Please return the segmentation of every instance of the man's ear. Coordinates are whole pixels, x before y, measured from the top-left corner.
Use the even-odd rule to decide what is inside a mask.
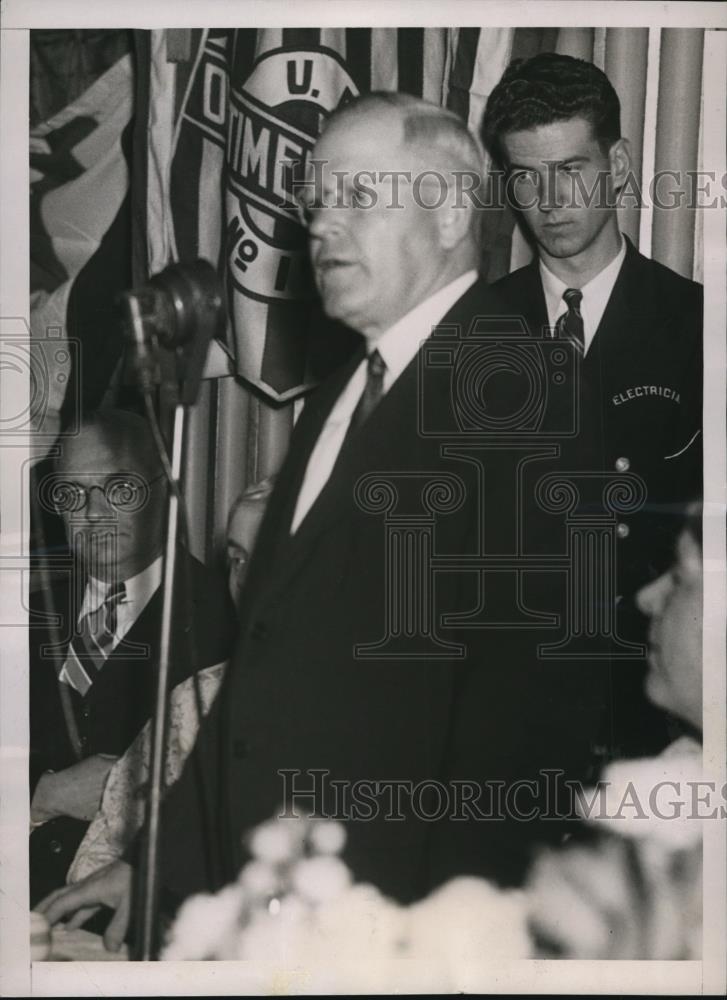
[[[456,184],[452,184],[449,189],[445,203],[439,208],[434,210],[436,214],[440,244],[443,249],[450,250],[455,248],[468,234],[473,224],[472,213],[476,210],[470,198],[462,198],[461,191],[458,196]]]
[[[621,138],[612,144],[609,150],[609,168],[613,192],[618,192],[625,184],[631,168],[631,156],[629,139]]]

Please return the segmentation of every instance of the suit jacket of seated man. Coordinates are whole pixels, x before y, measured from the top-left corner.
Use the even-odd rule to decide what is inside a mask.
[[[420,642],[417,659],[404,658],[415,644],[406,640],[405,602],[388,618],[387,602],[407,591],[386,548],[385,507],[395,516],[414,515],[414,529],[432,526],[431,552],[462,557],[474,551],[482,504],[476,464],[440,455],[440,439],[419,433],[419,407],[422,402],[429,427],[452,428],[452,387],[442,378],[421,390],[420,367],[424,346],[385,394],[365,423],[345,441],[331,476],[293,536],[291,522],[308,461],[327,418],[362,356],[362,352],[311,396],[297,424],[258,537],[242,599],[240,636],[231,666],[187,768],[165,803],[162,828],[162,883],[173,900],[233,880],[246,857],[245,833],[278,812],[286,799],[297,815],[321,814],[350,819],[345,857],[359,879],[372,882],[396,899],[411,900],[457,872],[478,872],[508,884],[521,880],[532,842],[555,835],[555,825],[506,821],[486,784],[530,778],[548,764],[582,776],[596,717],[604,707],[596,678],[561,663],[556,674],[535,667],[533,655],[512,655],[513,634],[497,629],[459,634],[439,622],[444,612],[476,607],[476,573],[449,570],[429,575],[424,586],[433,587],[435,609],[426,626],[446,642],[466,642],[466,656]],[[503,306],[480,280],[459,299],[441,321],[441,328],[466,334],[474,317],[503,313]],[[450,511],[431,516],[420,496],[424,482],[459,476],[463,490]],[[479,813],[460,799],[479,796],[477,789],[443,790],[444,800],[433,782],[454,779],[483,787]],[[384,640],[388,624],[397,637],[387,649],[354,652],[354,647]],[[211,807],[218,836],[211,846],[200,823]],[[382,484],[367,495],[361,488],[362,477],[375,473]],[[446,506],[447,485],[428,498]],[[200,757],[207,757],[204,782],[198,780]],[[412,791],[415,809],[430,818],[412,819]],[[527,789],[520,805],[530,811]]]
[[[641,586],[660,575],[670,565],[680,522],[677,511],[689,500],[702,494],[702,342],[703,302],[701,285],[640,254],[625,236],[625,257],[597,329],[581,365],[579,434],[562,444],[561,469],[636,474],[646,487],[646,499],[640,510],[618,514],[616,550],[619,633],[629,641],[646,642],[646,622],[635,609],[632,597]],[[663,716],[647,702],[643,693],[644,661],[629,660],[612,663],[613,687],[609,732],[605,733],[608,757],[657,752],[668,740]],[[510,313],[523,317],[533,337],[541,337],[550,323],[537,255],[529,264],[501,278],[492,287],[504,298]],[[552,539],[550,528],[535,517],[530,519],[534,537]]]
[[[69,574],[64,584],[53,586],[52,601],[58,620],[58,633],[50,632],[39,593],[32,598],[30,642],[30,798],[42,774],[48,770],[59,772],[79,761],[70,738],[63,707],[60,684],[65,689],[80,740],[82,759],[97,754],[121,756],[152,714],[155,699],[163,587],[158,586],[122,639],[117,643],[84,697],[70,685],[58,680],[57,665],[65,663],[66,651],[83,599],[84,587],[77,593]],[[221,662],[229,656],[234,626],[234,613],[223,576],[209,569],[180,549],[176,611],[173,624],[170,689],[197,670]],[[34,828],[30,838],[30,878],[31,906],[51,891],[65,884],[66,873],[88,826],[87,822],[63,815]],[[46,647],[59,640],[58,658]],[[187,579],[191,586],[191,607],[187,601]],[[192,659],[192,631],[197,659]]]

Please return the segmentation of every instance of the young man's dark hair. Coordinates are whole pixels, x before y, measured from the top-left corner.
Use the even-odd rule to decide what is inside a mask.
[[[504,165],[501,139],[503,135],[577,117],[584,118],[591,123],[594,136],[605,153],[620,137],[620,102],[615,90],[604,73],[590,62],[556,53],[541,53],[528,59],[513,59],[489,97],[483,120],[483,142],[496,164]]]

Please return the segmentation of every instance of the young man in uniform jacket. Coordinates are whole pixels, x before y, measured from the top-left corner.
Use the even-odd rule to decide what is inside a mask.
[[[66,873],[91,818],[96,812],[107,773],[153,713],[162,601],[163,523],[166,490],[145,422],[131,413],[108,410],[87,421],[76,438],[66,440],[54,473],[39,487],[47,500],[53,498],[64,519],[79,571],[52,587],[50,609],[37,593],[32,600],[30,642],[30,783],[31,807],[30,868],[31,906],[65,883]],[[173,625],[170,687],[174,686],[199,669],[224,661],[229,654],[235,618],[222,575],[211,572],[180,547],[177,568],[176,613]]]
[[[702,287],[641,254],[619,230],[615,198],[631,170],[627,140],[621,137],[619,100],[606,76],[592,64],[568,56],[544,53],[512,63],[489,97],[483,122],[484,140],[495,162],[505,170],[511,201],[535,248],[535,260],[493,284],[513,314],[523,317],[533,337],[565,336],[579,343],[579,432],[562,446],[562,470],[637,476],[646,492],[640,509],[616,513],[616,590],[618,630],[623,640],[646,642],[645,622],[632,601],[637,590],[668,568],[678,522],[676,514],[689,498],[702,494]],[[609,755],[655,752],[667,740],[663,722],[642,697],[643,662],[625,661],[613,665],[614,686]],[[546,537],[534,510],[530,513],[534,534]]]
[[[562,667],[559,680],[510,655],[511,630],[461,630],[445,620],[447,612],[465,614],[477,605],[476,575],[467,571],[467,558],[479,550],[483,498],[478,467],[466,457],[442,455],[440,442],[452,429],[453,387],[446,377],[430,380],[429,354],[437,337],[466,339],[474,319],[503,315],[502,304],[477,276],[480,253],[478,218],[449,195],[434,212],[414,199],[415,186],[404,182],[395,193],[388,182],[395,167],[411,178],[434,166],[446,178],[454,168],[482,170],[481,150],[456,115],[405,95],[387,94],[360,98],[330,119],[310,161],[324,163],[323,188],[303,204],[316,280],[328,315],[363,334],[367,347],[307,401],[264,517],[242,595],[240,637],[219,697],[202,726],[194,753],[220,764],[206,775],[204,804],[194,770],[188,766],[164,802],[160,878],[166,893],[178,899],[234,880],[247,851],[246,833],[288,804],[288,814],[337,816],[347,821],[346,859],[358,880],[369,881],[394,898],[412,901],[457,872],[476,872],[510,884],[521,879],[531,845],[556,825],[520,822],[486,782],[513,786],[549,764],[581,777],[598,700],[584,672]],[[118,943],[128,918],[133,869],[123,861],[52,898],[42,906],[50,921],[103,902],[117,911],[110,943]],[[451,557],[450,569],[425,574],[417,562],[417,536],[436,554]],[[373,172],[378,203],[355,187],[357,171]],[[211,849],[204,833],[205,808],[212,810],[218,835]],[[495,535],[501,507],[495,502],[489,515]],[[420,200],[431,206],[438,190],[423,192]]]

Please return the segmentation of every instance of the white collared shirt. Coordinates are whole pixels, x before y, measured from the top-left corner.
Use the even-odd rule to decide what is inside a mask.
[[[385,332],[370,347],[378,351],[386,365],[383,384],[384,394],[388,391],[415,356],[422,343],[455,303],[477,281],[477,272],[473,269],[463,274],[415,307]],[[351,417],[366,384],[367,359],[363,359],[355,371],[336,402],[322,430],[310,456],[298,498],[291,526],[291,534],[295,532],[329,479],[348,428]]]
[[[588,351],[599,325],[614,287],[626,253],[626,242],[622,234],[620,251],[613,260],[586,284],[580,288],[583,298],[580,307],[584,325],[585,353]],[[555,327],[557,320],[568,310],[562,294],[569,286],[549,270],[541,259],[539,263],[540,272],[546,303],[549,326]]]
[[[160,555],[142,571],[124,582],[126,591],[124,599],[116,607],[116,627],[111,647],[112,651],[129,631],[161,584],[162,577],[163,559]],[[80,623],[84,616],[97,610],[104,602],[113,584],[90,577],[87,585],[81,610],[76,625]],[[68,683],[65,663],[58,678]]]

